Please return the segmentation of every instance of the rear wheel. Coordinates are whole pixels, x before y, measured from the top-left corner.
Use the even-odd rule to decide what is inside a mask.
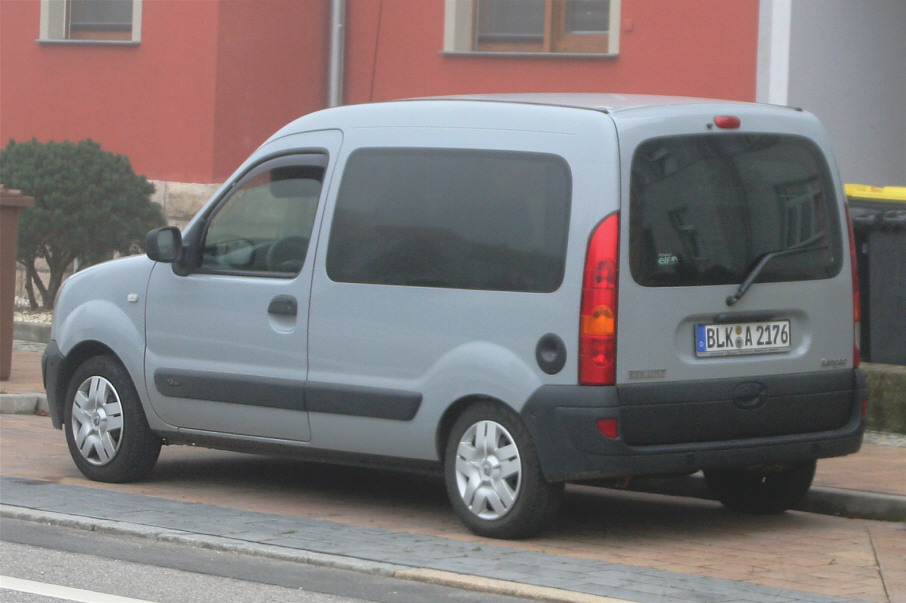
[[[445,475],[448,494],[455,512],[470,530],[479,535],[496,538],[522,538],[537,534],[553,520],[559,507],[563,491],[563,483],[549,483],[543,477],[535,449],[528,431],[517,415],[506,407],[488,402],[482,402],[467,409],[455,423],[450,432],[445,454]]]
[[[149,473],[156,463],[161,447],[161,440],[150,430],[133,383],[126,369],[113,357],[104,355],[89,358],[76,371],[70,383],[64,405],[64,429],[72,458],[79,469],[89,479],[106,482],[128,482],[140,479]]]
[[[735,511],[758,514],[774,514],[783,512],[793,507],[805,496],[811,485],[816,469],[816,461],[812,460],[790,466],[712,471],[704,471],[707,483],[715,497],[728,508]]]

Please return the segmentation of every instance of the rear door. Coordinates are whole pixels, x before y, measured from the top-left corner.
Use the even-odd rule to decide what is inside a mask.
[[[640,127],[621,137],[624,160],[624,195],[618,335],[617,380],[622,386],[620,402],[630,408],[626,427],[635,443],[660,444],[782,434],[836,427],[850,415],[843,397],[820,413],[814,406],[815,396],[851,386],[851,378],[836,370],[853,366],[853,303],[844,224],[832,171],[818,144],[805,135],[815,127],[788,116],[778,124],[755,115],[743,116],[741,128],[723,130],[701,126],[714,118],[713,108],[709,114],[674,118],[657,137]],[[658,434],[656,424],[671,424]]]

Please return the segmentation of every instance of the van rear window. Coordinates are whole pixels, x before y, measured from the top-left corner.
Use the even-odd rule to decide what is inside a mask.
[[[342,282],[509,291],[550,292],[559,288],[563,278],[570,205],[571,178],[566,162],[558,156],[545,154],[476,150],[371,148],[358,150],[349,157],[340,186],[327,256],[327,269],[330,279]]]
[[[841,237],[836,197],[826,161],[814,142],[798,136],[767,134],[723,134],[653,138],[640,145],[633,156],[630,198],[630,263],[633,279],[641,285],[654,287],[740,284],[763,255],[777,251],[796,251],[777,255],[766,264],[755,282],[775,282],[820,279],[835,276],[841,268]]]

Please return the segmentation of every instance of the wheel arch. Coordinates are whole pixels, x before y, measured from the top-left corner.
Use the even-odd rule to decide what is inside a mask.
[[[485,402],[505,407],[518,416],[514,408],[503,401],[493,396],[478,394],[474,394],[461,397],[451,404],[446,410],[438,423],[436,435],[436,446],[438,457],[443,462],[446,448],[451,430],[457,420],[467,409],[475,404]]]
[[[63,417],[63,410],[67,393],[73,376],[80,366],[90,358],[96,356],[109,355],[125,367],[122,361],[112,349],[103,343],[95,340],[87,340],[79,343],[67,353],[60,364],[53,392],[49,392],[48,400],[53,406],[50,410],[53,426],[58,429],[62,429]]]

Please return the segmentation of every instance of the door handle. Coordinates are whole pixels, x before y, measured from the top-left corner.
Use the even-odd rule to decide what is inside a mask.
[[[298,304],[295,297],[288,295],[279,295],[272,299],[268,308],[268,313],[276,315],[297,316]]]

